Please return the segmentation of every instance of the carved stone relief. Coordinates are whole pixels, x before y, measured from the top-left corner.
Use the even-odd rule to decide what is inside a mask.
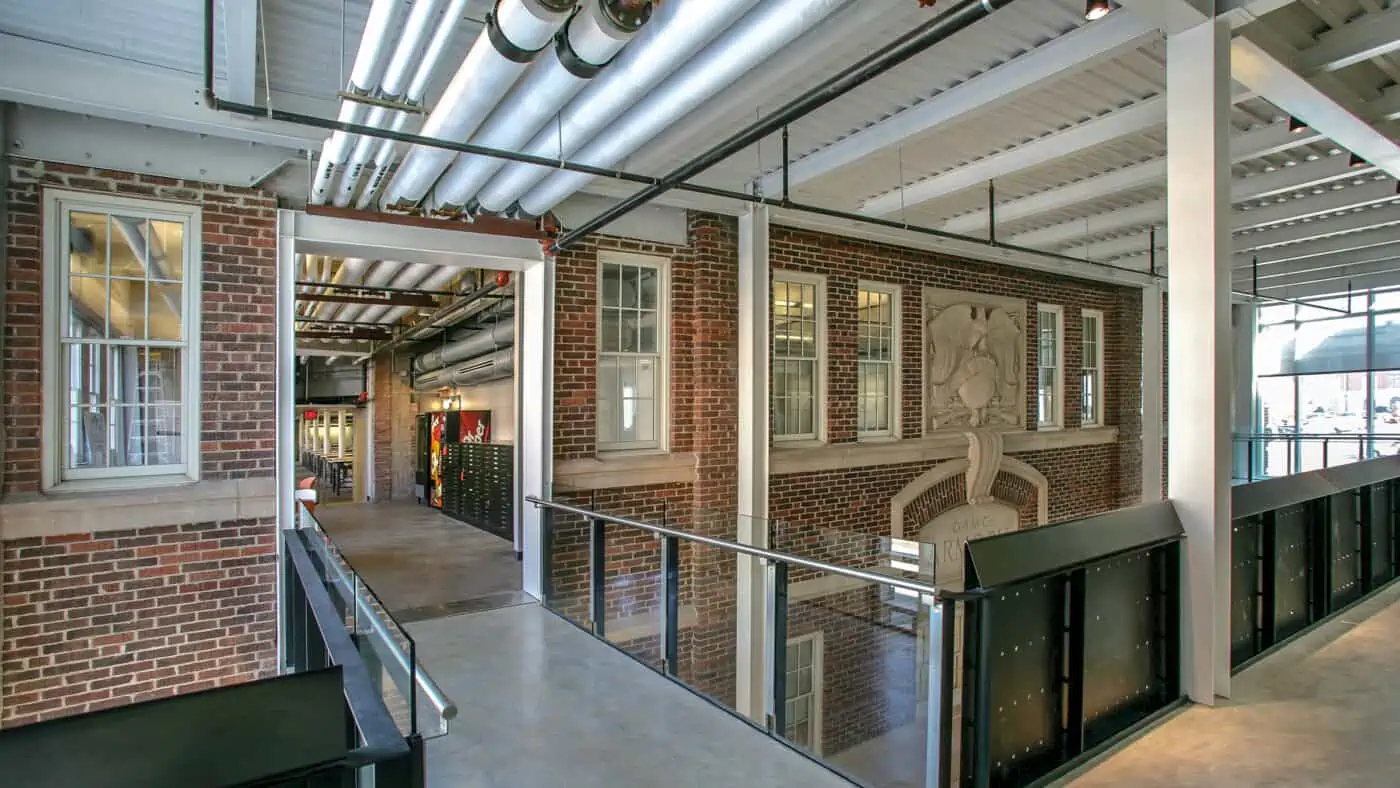
[[[924,378],[925,432],[955,428],[1019,429],[1024,425],[1025,402],[1026,304],[1021,300],[925,287],[923,294]]]

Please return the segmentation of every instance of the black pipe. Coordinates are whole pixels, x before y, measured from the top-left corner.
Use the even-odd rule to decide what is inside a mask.
[[[996,211],[995,188],[994,180],[988,180],[988,241],[994,244],[996,243]]]
[[[637,174],[622,170],[603,168],[560,159],[543,157],[468,143],[462,143],[283,110],[244,104],[219,98],[213,91],[213,70],[205,69],[205,102],[211,109],[253,117],[264,118],[309,127],[428,147],[585,174],[654,187],[663,183],[664,178]],[[788,209],[796,212],[856,222],[883,228],[900,230],[942,239],[969,243],[990,248],[1031,254],[1046,258],[1139,276],[1144,272],[1132,268],[1004,243],[994,244],[983,238],[944,231],[939,229],[845,211],[686,182],[668,184],[665,190],[677,190],[758,205]],[[213,0],[205,0],[206,32],[206,65],[212,63],[213,43]],[[998,0],[1003,5],[1012,0]]]
[[[1014,0],[964,0],[949,11],[911,31],[757,121],[667,174],[658,184],[642,190],[560,237],[556,247],[566,248],[742,150],[754,144],[793,121],[800,119],[839,97],[892,69],[986,17]]]
[[[782,130],[782,199],[785,204],[789,201],[790,189],[789,167],[790,167],[789,127],[785,125]]]

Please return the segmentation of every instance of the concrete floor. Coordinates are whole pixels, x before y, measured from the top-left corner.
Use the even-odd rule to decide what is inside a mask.
[[[434,788],[725,788],[826,788],[851,784],[546,611],[534,604],[416,623],[409,627],[426,668],[461,710],[448,736],[427,742],[428,785]]]
[[[522,564],[516,559],[512,543],[446,516],[432,508],[409,503],[368,504],[362,503],[334,503],[317,506],[316,517],[354,568],[376,592],[395,617],[404,622],[531,602],[522,589]]]
[[[1104,786],[1327,786],[1331,788],[1395,785],[1400,781],[1400,680],[1400,587],[1391,588],[1350,610],[1233,678],[1231,699],[1213,708],[1193,705],[1069,782],[1077,788]]]

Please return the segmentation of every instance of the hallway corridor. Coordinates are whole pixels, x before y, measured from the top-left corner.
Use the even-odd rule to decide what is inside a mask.
[[[1328,786],[1332,788],[1394,785],[1400,758],[1400,638],[1400,586],[1393,586],[1323,625],[1233,678],[1233,698],[1214,708],[1192,706],[1116,752],[1071,783],[1076,788],[1119,786]]]
[[[425,667],[462,709],[448,736],[427,743],[429,788],[713,788],[825,788],[851,784],[534,604],[416,623],[409,626]]]

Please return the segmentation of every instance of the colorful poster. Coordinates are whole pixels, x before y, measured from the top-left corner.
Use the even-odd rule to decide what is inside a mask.
[[[446,413],[436,412],[430,416],[430,452],[429,456],[430,468],[429,504],[436,508],[442,508],[442,464],[444,448],[444,431],[446,420]]]
[[[490,411],[461,411],[459,415],[460,419],[460,430],[459,443],[490,443]]]

